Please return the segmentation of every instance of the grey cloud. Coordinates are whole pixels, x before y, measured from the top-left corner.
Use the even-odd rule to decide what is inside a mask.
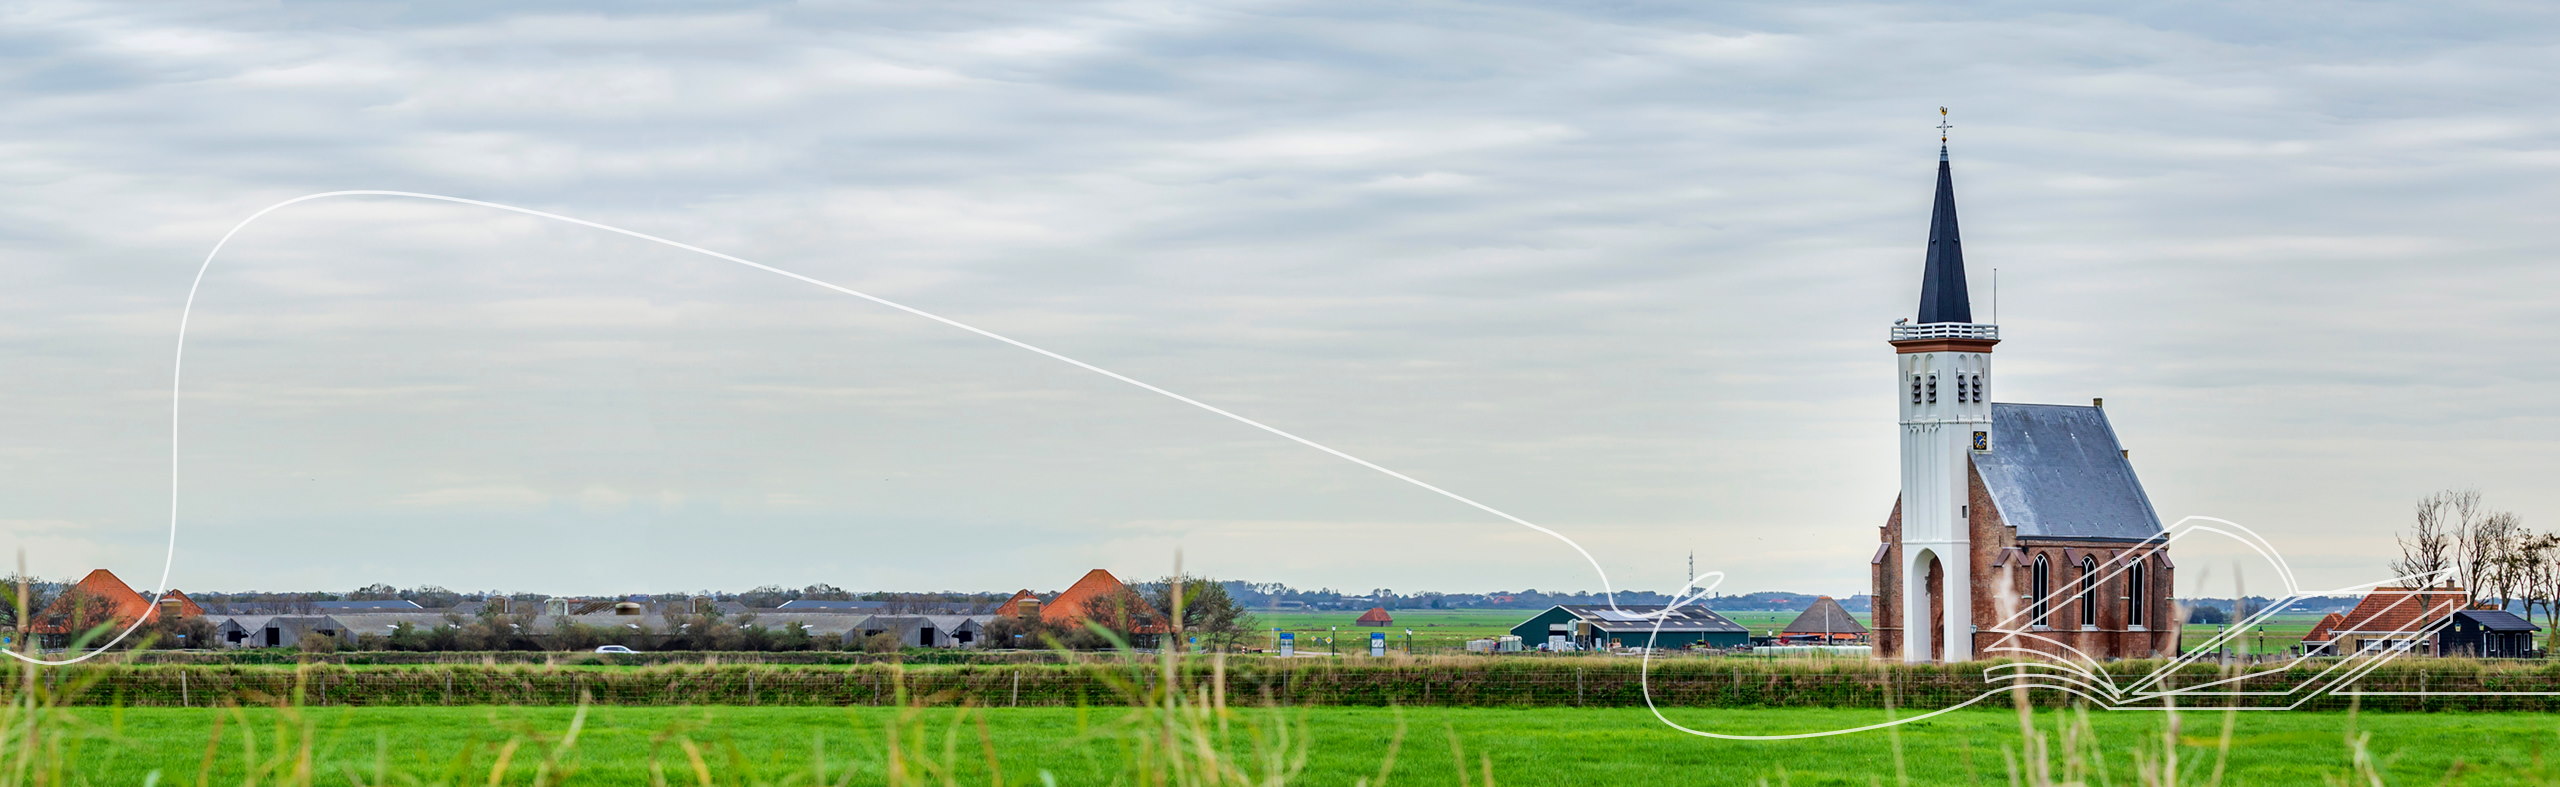
[[[2557,203],[2560,124],[2532,86],[2553,82],[2551,19],[2534,8],[2126,8],[2081,15],[2038,6],[1383,6],[1334,2],[1201,7],[1126,4],[814,5],[525,14],[503,3],[397,10],[313,3],[270,14],[59,4],[26,12],[1,44],[0,255],[1,422],[0,491],[12,521],[81,522],[81,530],[6,528],[50,572],[153,563],[163,510],[168,329],[204,248],[247,211],[309,190],[398,187],[494,199],[616,223],[773,263],[977,323],[1261,418],[1581,536],[1623,582],[1663,587],[1690,547],[1739,586],[1855,593],[1893,482],[1881,328],[1909,311],[1925,217],[1933,106],[1955,106],[1957,174],[1980,298],[2000,267],[2003,400],[2074,402],[2105,395],[2163,511],[2226,514],[2303,550],[2306,572],[2360,581],[2382,560],[2328,545],[2383,534],[2417,493],[2472,482],[2539,522],[2560,507],[2543,485],[2560,424],[2546,414],[2554,243],[2536,206]],[[1214,573],[1356,587],[1591,587],[1587,569],[1526,531],[1178,405],[870,305],[639,244],[456,207],[364,200],[299,206],[250,232],[209,283],[190,358],[187,509],[207,534],[179,561],[182,587],[417,582],[600,591],[700,568],[699,586],[823,580],[846,586],[1012,588],[1100,563],[1140,571],[1185,553]],[[678,559],[705,532],[814,546],[805,556],[746,549],[706,567]],[[252,544],[283,542],[301,562],[288,572],[250,565]],[[987,551],[934,572],[915,568],[959,544]],[[576,566],[541,556],[594,549]]]

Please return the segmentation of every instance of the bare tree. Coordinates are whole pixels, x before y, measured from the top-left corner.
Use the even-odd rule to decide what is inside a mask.
[[[2422,499],[2416,504],[2414,525],[2407,534],[2395,537],[2401,552],[2401,558],[2393,562],[2390,569],[2393,573],[2432,585],[2442,579],[2438,574],[2454,567],[2456,556],[2455,534],[2457,517],[2454,510],[2456,501],[2464,493],[2440,492]]]
[[[2512,512],[2494,512],[2481,517],[2475,527],[2474,541],[2486,547],[2477,551],[2484,567],[2473,594],[2474,600],[2495,596],[2500,609],[2504,609],[2516,595],[2521,586],[2525,562],[2518,553],[2529,534],[2522,525],[2521,518]]]
[[[2544,610],[2549,629],[2560,629],[2560,534],[2524,532],[2520,535],[2514,557],[2517,565],[2517,580],[2526,604],[2526,617],[2530,619],[2537,600]]]
[[[2495,536],[2483,528],[2481,492],[2474,490],[2446,490],[2430,497],[2437,504],[2439,521],[2454,541],[2455,578],[2466,591],[2468,598],[2474,600],[2483,595],[2484,587],[2491,579],[2497,547]]]

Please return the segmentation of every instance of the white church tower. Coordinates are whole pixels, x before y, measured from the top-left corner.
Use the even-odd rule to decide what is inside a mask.
[[[1994,600],[1972,598],[1976,569],[1970,543],[1969,476],[1972,453],[1991,451],[1990,353],[1999,340],[1997,326],[1972,319],[1942,122],[1942,145],[1918,319],[1895,322],[1890,335],[1897,352],[1901,466],[1900,595],[1904,661],[1962,661],[1974,658],[1973,605]]]

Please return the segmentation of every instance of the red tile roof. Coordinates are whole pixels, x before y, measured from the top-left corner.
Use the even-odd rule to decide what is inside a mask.
[[[1097,568],[1090,571],[1066,590],[1041,606],[1041,617],[1044,622],[1063,624],[1081,622],[1089,617],[1089,606],[1126,588],[1124,584],[1106,570]],[[1168,629],[1162,624],[1163,616],[1140,600],[1131,631],[1138,633],[1163,633]]]
[[[1027,600],[1038,604],[1040,600],[1037,595],[1027,589],[1020,590],[998,607],[995,614],[1006,617],[1019,616],[1021,603]]]
[[[1374,607],[1357,618],[1356,625],[1369,626],[1383,626],[1390,625],[1393,621],[1392,616],[1382,607]]]
[[[2306,642],[2327,642],[2334,639],[2334,632],[2346,620],[2343,615],[2334,612],[2326,615],[2311,628],[2302,639]]]
[[[89,597],[99,599],[106,605],[105,614],[120,626],[151,617],[156,613],[151,599],[140,594],[106,568],[94,570],[51,602],[40,619],[53,619],[70,613],[69,605],[78,598]],[[180,617],[202,616],[205,610],[181,592],[172,590],[167,595],[167,600],[177,602]],[[69,625],[51,625],[39,622],[27,626],[29,632],[54,634],[71,633]],[[109,622],[105,620],[65,621],[84,624],[83,628]]]
[[[2368,633],[2372,634],[2415,633],[2467,607],[2469,603],[2467,593],[2459,588],[2444,587],[2421,589],[2390,587],[2378,587],[2358,603],[2331,631],[2332,636],[2341,633]]]

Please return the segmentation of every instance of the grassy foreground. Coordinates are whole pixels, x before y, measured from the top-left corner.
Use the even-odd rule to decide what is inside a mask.
[[[411,707],[218,710],[168,708],[80,709],[73,783],[140,784],[159,771],[159,784],[195,784],[209,758],[212,784],[243,783],[235,763],[251,748],[264,757],[291,756],[304,739],[323,783],[482,783],[502,755],[517,784],[548,762],[570,784],[649,784],[654,773],[673,783],[763,784],[882,783],[891,750],[954,766],[951,783],[1063,784],[1126,783],[1125,751],[1134,730],[1121,725],[1127,709],[910,710],[890,708],[592,707],[568,753],[551,758],[575,708]],[[1315,708],[1241,713],[1259,722],[1237,734],[1300,734],[1309,745],[1297,784],[1485,785],[1484,768],[1502,785],[1893,784],[1950,784],[2012,784],[2009,766],[2027,739],[2013,710],[1966,710],[1884,731],[1796,741],[1745,742],[1704,739],[1669,730],[1641,709],[1450,709]],[[2179,713],[2178,783],[2207,784],[2219,752],[2229,752],[2223,784],[2368,783],[2353,775],[2354,737],[2363,736],[2389,783],[2560,784],[2560,717],[2544,714],[2363,714],[2305,712],[2240,714],[2224,748],[2223,713]],[[2112,712],[2086,718],[2108,784],[2140,784],[2161,759],[2166,715],[2154,712]],[[1793,732],[1873,723],[1884,716],[1873,710],[1773,709],[1676,712],[1675,720],[1727,732]],[[2048,729],[2076,717],[2048,711],[2036,718]],[[2050,760],[2067,758],[2058,742]]]

